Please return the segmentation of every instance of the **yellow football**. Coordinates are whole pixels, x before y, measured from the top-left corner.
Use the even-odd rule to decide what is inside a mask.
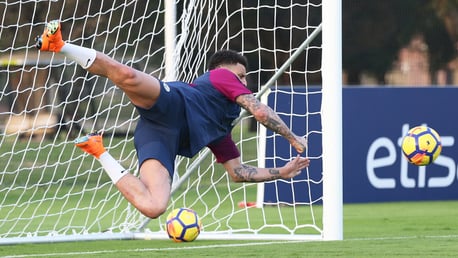
[[[433,129],[429,127],[425,126],[417,126],[410,129],[403,139],[401,147],[404,155],[410,163],[418,166],[422,166],[431,164],[440,154],[442,149],[441,140],[439,134]]]

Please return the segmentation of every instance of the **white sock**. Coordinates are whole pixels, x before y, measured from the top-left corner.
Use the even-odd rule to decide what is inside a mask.
[[[102,165],[102,166],[114,184],[115,184],[124,176],[128,174],[128,171],[121,166],[118,161],[115,160],[108,152],[104,152],[99,158],[99,160]]]
[[[86,69],[90,67],[94,61],[96,57],[96,50],[71,44],[72,43],[65,43],[61,50],[60,51],[62,54],[78,63],[82,68]]]

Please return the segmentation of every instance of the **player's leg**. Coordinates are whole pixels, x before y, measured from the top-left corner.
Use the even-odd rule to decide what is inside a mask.
[[[151,218],[156,218],[166,211],[170,196],[170,190],[171,180],[167,169],[161,163],[154,159],[149,159],[143,162],[140,168],[140,178],[133,175],[124,168],[106,151],[103,145],[102,138],[100,134],[95,133],[79,138],[75,140],[76,146],[80,147],[83,151],[92,155],[99,160],[102,166],[113,182],[118,189],[128,201],[144,215]]]
[[[147,109],[153,106],[160,93],[160,88],[159,81],[154,77],[148,74],[139,71],[120,63],[104,54],[96,51],[93,49],[83,47],[64,42],[61,35],[60,24],[58,21],[50,21],[47,25],[42,35],[37,38],[37,47],[42,51],[49,51],[63,54],[67,57],[75,61],[85,69],[91,73],[105,77],[111,81],[124,91],[134,105]]]
[[[168,204],[170,199],[171,187],[171,179],[170,175],[168,171],[158,160],[154,159],[151,159],[144,161],[140,168],[140,179],[147,191],[149,200],[142,203],[138,203],[138,209],[144,211],[142,212],[151,218],[157,218],[167,210]],[[119,188],[122,186],[118,185],[117,187]]]
[[[171,184],[171,180],[167,169],[158,161],[154,159],[149,159],[142,164],[140,168],[140,176],[139,178],[129,173],[128,175],[124,177],[116,183],[116,186],[126,199],[143,214],[148,217],[153,219],[158,217],[165,212],[170,198]]]
[[[104,54],[100,52],[97,52],[94,62],[86,70],[90,73],[108,78],[124,92],[135,106],[147,109],[151,108],[155,103],[160,93],[160,85],[159,80],[152,76],[120,63]],[[67,44],[63,47],[62,52],[69,51],[70,44]],[[70,51],[85,51],[78,46],[77,49]],[[71,46],[73,49],[76,46]]]

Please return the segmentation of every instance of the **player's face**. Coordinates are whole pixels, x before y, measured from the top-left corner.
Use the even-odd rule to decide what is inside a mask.
[[[246,67],[239,63],[235,64],[223,65],[221,66],[229,70],[235,74],[245,86],[247,86],[246,73]]]

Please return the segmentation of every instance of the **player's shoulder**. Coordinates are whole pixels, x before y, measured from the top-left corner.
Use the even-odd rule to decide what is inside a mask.
[[[218,68],[211,70],[208,72],[209,76],[216,77],[216,78],[220,77],[224,78],[231,77],[231,78],[235,76],[236,78],[236,76],[233,72],[228,69],[224,68]]]
[[[200,76],[195,80],[194,79],[194,83],[199,84],[204,84],[208,83],[214,86],[222,84],[223,85],[236,83],[240,83],[237,77],[234,73],[227,69],[223,68],[215,68],[217,69],[210,70],[206,72]]]
[[[214,85],[224,85],[234,87],[234,86],[239,87],[245,87],[236,74],[234,74],[231,70],[224,68],[218,68],[210,71],[209,70],[209,75],[208,77],[210,82]]]

